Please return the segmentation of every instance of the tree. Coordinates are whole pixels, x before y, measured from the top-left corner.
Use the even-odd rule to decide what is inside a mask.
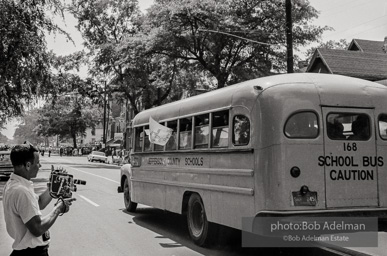
[[[38,112],[37,108],[32,110],[28,111],[25,113],[19,118],[20,122],[14,133],[14,139],[15,143],[19,144],[22,143],[27,140],[35,145],[39,145],[44,142],[44,137],[38,135],[37,133],[38,121],[37,123],[38,117]]]
[[[7,136],[6,136],[1,133],[0,134],[0,143],[4,143],[4,144],[8,143],[9,140]]]
[[[136,114],[142,109],[147,108],[167,102],[181,94],[183,90],[192,88],[184,83],[177,84],[177,80],[183,82],[184,66],[187,66],[187,61],[175,59],[153,53],[148,49],[149,41],[148,36],[142,33],[142,25],[144,18],[139,11],[137,1],[87,0],[74,0],[71,11],[78,20],[78,27],[84,37],[86,44],[90,51],[89,56],[92,64],[91,75],[108,83],[106,87],[96,86],[90,90],[95,96],[107,94],[116,96],[119,103],[128,101]]]
[[[345,39],[340,39],[339,41],[331,40],[330,40],[326,42],[320,42],[320,44],[318,46],[308,49],[306,53],[307,59],[310,59],[313,55],[316,49],[321,48],[329,49],[333,49],[344,50],[348,48],[349,44]]]
[[[231,76],[233,82],[249,79],[252,73],[255,77],[268,75],[272,66],[280,70],[284,70],[286,57],[285,44],[285,10],[284,1],[248,0],[204,0],[200,1],[192,0],[156,0],[155,4],[151,7],[147,14],[146,24],[147,32],[151,37],[153,51],[172,57],[198,63],[202,69],[211,73],[217,79],[217,88],[221,88],[228,84]],[[295,0],[293,4],[293,43],[296,48],[317,40],[328,27],[317,27],[308,25],[309,21],[317,17],[317,12],[307,1]]]
[[[0,100],[0,120],[4,121],[8,118],[21,115],[24,109],[24,105],[30,103],[36,96],[56,93],[51,81],[50,60],[45,39],[45,33],[50,33],[59,32],[68,35],[53,22],[52,18],[47,15],[47,10],[49,10],[55,15],[62,15],[63,6],[59,0],[36,1],[32,0],[19,1],[15,0],[0,0],[0,7],[1,12],[0,19]]]
[[[92,106],[90,100],[85,99],[74,93],[75,94],[59,97],[56,99],[55,103],[46,103],[39,113],[38,123],[39,125],[37,130],[39,135],[48,136],[53,136],[58,135],[60,139],[71,138],[75,149],[77,146],[76,140],[78,136],[84,136],[87,128],[94,128],[100,122],[101,112]]]

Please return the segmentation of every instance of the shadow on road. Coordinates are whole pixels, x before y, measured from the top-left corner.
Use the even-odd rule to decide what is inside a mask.
[[[160,245],[164,248],[176,247],[183,246],[204,255],[227,256],[247,255],[248,256],[253,255],[274,256],[278,255],[285,256],[303,255],[312,256],[327,256],[328,254],[317,248],[242,248],[241,245],[242,238],[241,231],[231,228],[223,226],[220,226],[220,233],[219,242],[215,245],[209,248],[203,248],[198,246],[193,243],[189,236],[185,216],[154,208],[138,208],[135,213],[128,212],[124,209],[121,211],[127,214],[133,216],[133,222],[140,226],[153,231],[161,235],[155,238],[167,238],[173,241],[172,243],[168,243],[160,242]]]

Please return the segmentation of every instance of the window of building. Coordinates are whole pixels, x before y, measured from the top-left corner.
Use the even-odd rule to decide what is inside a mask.
[[[319,130],[318,126],[317,115],[313,112],[298,112],[298,113],[291,115],[287,121],[285,125],[285,130],[284,128],[285,135],[289,138],[316,138],[318,135]]]
[[[209,114],[202,114],[204,115],[195,116],[195,138],[194,147],[197,148],[208,148],[209,138]]]
[[[230,111],[226,110],[224,111],[216,112],[212,114],[212,146],[215,147],[226,147],[228,146],[229,130],[229,112]]]
[[[248,118],[246,116],[242,115],[235,115],[233,119],[233,135],[232,140],[234,145],[236,146],[240,146],[249,144],[250,138],[250,122]]]

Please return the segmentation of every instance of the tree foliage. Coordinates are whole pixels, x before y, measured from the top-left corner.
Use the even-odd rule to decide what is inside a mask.
[[[45,104],[39,113],[38,123],[39,125],[37,130],[39,135],[50,136],[59,135],[59,139],[72,139],[74,148],[77,148],[76,138],[80,136],[84,136],[87,128],[95,128],[100,121],[102,115],[100,111],[92,106],[88,100],[76,94],[58,97],[54,104],[52,102]]]
[[[90,52],[89,56],[92,64],[91,74],[101,80],[107,82],[107,86],[96,86],[89,92],[99,92],[99,95],[104,95],[105,91],[108,95],[116,95],[118,100],[122,102],[128,100],[136,114],[143,108],[148,108],[179,98],[185,89],[191,89],[191,81],[185,81],[186,70],[195,69],[186,61],[172,58],[154,53],[149,48],[149,37],[141,31],[144,17],[139,11],[137,1],[87,0],[74,0],[71,11],[78,20],[78,27],[84,38]]]
[[[310,59],[313,55],[316,49],[321,48],[329,49],[333,49],[344,50],[348,48],[349,44],[345,39],[342,39],[338,41],[332,40],[330,40],[326,42],[321,42],[318,46],[308,49],[306,53],[308,59]]]
[[[153,50],[171,57],[199,63],[201,68],[211,73],[217,80],[217,88],[225,87],[229,81],[236,82],[254,77],[268,75],[272,66],[284,71],[286,60],[286,50],[284,46],[286,42],[285,9],[284,1],[248,0],[204,0],[200,1],[192,0],[156,0],[155,4],[149,10],[146,21],[147,32],[151,37],[149,41],[152,45]],[[310,42],[316,41],[327,28],[316,27],[307,24],[313,19],[317,17],[317,11],[306,1],[294,0],[293,5],[293,43],[295,48],[306,45]]]
[[[4,143],[4,144],[8,143],[9,140],[7,136],[6,136],[1,133],[0,134],[0,143]]]
[[[15,131],[14,136],[14,140],[16,144],[25,143],[23,142],[27,140],[35,145],[39,145],[45,141],[44,137],[38,135],[37,131],[38,125],[38,111],[37,109],[33,109],[24,113],[22,117],[18,118],[21,122],[18,125]]]
[[[59,32],[67,34],[59,28],[47,14],[48,9],[54,14],[62,15],[63,7],[61,1],[57,0],[36,1],[32,0],[19,1],[15,0],[0,0],[0,41],[0,122],[5,120],[11,117],[20,115],[24,109],[24,105],[34,99],[34,97],[40,95],[51,94],[55,92],[55,88],[51,82],[50,59],[45,40],[45,33],[50,33]]]

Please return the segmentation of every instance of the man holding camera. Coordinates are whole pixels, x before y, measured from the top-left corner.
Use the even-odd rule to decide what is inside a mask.
[[[36,177],[41,165],[39,159],[39,150],[29,143],[17,145],[12,149],[10,156],[14,171],[4,188],[3,198],[4,214],[8,234],[14,239],[11,256],[25,255],[34,256],[48,256],[48,245],[50,241],[49,229],[54,223],[59,215],[69,211],[69,207],[74,198],[58,201],[50,213],[45,216],[42,215],[40,210],[44,209],[52,200],[48,187],[39,197],[34,191],[33,182],[29,180]]]

